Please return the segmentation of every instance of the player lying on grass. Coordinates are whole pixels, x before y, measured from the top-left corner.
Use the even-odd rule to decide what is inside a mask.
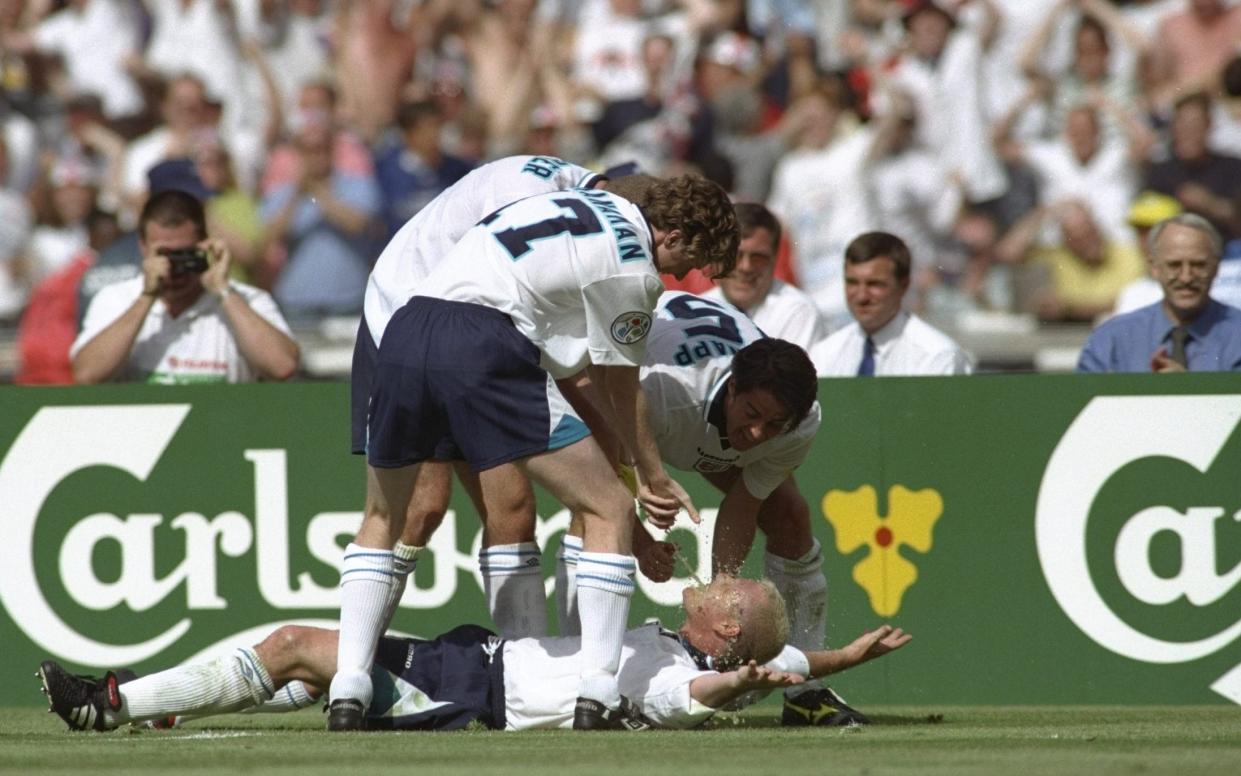
[[[904,646],[912,637],[887,625],[865,634],[843,649],[811,652],[797,673],[775,671],[759,666],[780,650],[789,626],[783,602],[771,583],[720,575],[710,585],[686,588],[683,594],[686,619],[676,633],[651,624],[626,632],[618,679],[626,698],[625,721],[630,729],[694,727],[749,691],[799,684],[805,676],[822,676],[850,668]],[[476,722],[494,729],[571,728],[576,698],[580,640],[575,637],[524,638],[507,642],[479,626],[465,625],[431,641],[383,637],[371,672],[375,692],[365,718],[369,729],[454,730]],[[297,680],[321,690],[329,686],[336,664],[337,632],[318,628],[283,626],[253,648],[242,648],[203,663],[187,664],[121,684],[113,671],[97,681],[71,675],[54,661],[44,661],[38,671],[51,707],[73,730],[111,730],[125,724],[174,716],[200,716],[236,712],[271,699],[286,683]]]

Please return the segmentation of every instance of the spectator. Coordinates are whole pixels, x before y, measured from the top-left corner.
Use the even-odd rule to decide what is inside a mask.
[[[918,115],[919,142],[939,156],[944,165],[961,176],[969,199],[976,202],[994,199],[1003,194],[1006,186],[1004,171],[987,140],[982,87],[982,58],[983,36],[971,28],[958,27],[954,16],[941,0],[915,0],[904,14],[904,22],[907,32],[907,49],[888,75],[889,82],[915,98]],[[980,6],[990,17],[995,15],[989,0],[981,0]]]
[[[944,279],[958,276],[964,270],[964,258],[954,238],[954,230],[962,214],[965,201],[962,178],[945,168],[935,154],[916,142],[918,117],[910,97],[895,89],[884,93],[883,108],[877,120],[872,120],[873,138],[867,154],[869,189],[881,229],[901,237],[914,260],[909,306],[919,310],[924,308],[927,294]]]
[[[429,101],[406,102],[398,108],[396,119],[400,137],[377,153],[375,163],[376,177],[383,199],[383,214],[387,229],[387,238],[391,237],[424,206],[472,169],[469,163],[443,151],[441,145],[442,118],[436,105]]]
[[[138,114],[143,108],[142,92],[126,66],[140,51],[140,22],[131,3],[126,0],[70,0],[66,6],[40,21],[27,39],[8,40],[9,45],[16,44],[18,48],[32,47],[42,55],[56,59],[63,69],[69,93],[94,95],[102,100],[104,112],[110,120]]]
[[[307,318],[330,314],[353,314],[360,311],[377,235],[372,227],[380,213],[381,195],[373,177],[346,173],[333,166],[333,131],[327,126],[313,124],[301,129],[294,142],[298,153],[298,177],[262,199],[262,215],[265,223],[264,246],[278,245],[286,250],[288,256],[273,288],[277,300],[290,317]]]
[[[1093,332],[1083,348],[1077,367],[1078,372],[1126,372],[1241,371],[1241,311],[1212,299],[1209,293],[1219,265],[1222,247],[1221,238],[1209,222],[1197,214],[1185,213],[1157,224],[1150,234],[1154,269],[1164,292],[1163,300],[1108,320]]]
[[[1054,84],[1050,122],[1052,131],[1061,132],[1071,111],[1083,103],[1103,100],[1118,105],[1132,105],[1137,96],[1137,72],[1148,54],[1146,40],[1139,31],[1129,24],[1109,0],[1060,0],[1049,12],[1035,33],[1029,38],[1021,59],[1023,71],[1032,79],[1046,80]],[[1073,9],[1081,11],[1073,28],[1071,62],[1063,71],[1047,61],[1052,35],[1066,15]],[[1125,137],[1126,127],[1110,115],[1104,117],[1103,135],[1108,142]]]
[[[261,285],[260,280],[265,280],[260,249],[263,233],[263,225],[257,200],[247,191],[238,186],[232,159],[227,148],[214,137],[206,136],[196,145],[193,158],[193,172],[203,189],[207,216],[208,232],[224,242],[228,248],[233,260],[230,277],[241,282]]]
[[[1052,206],[1069,199],[1084,199],[1112,239],[1130,239],[1132,234],[1125,222],[1125,213],[1137,187],[1133,170],[1144,159],[1153,142],[1149,133],[1129,114],[1118,119],[1126,125],[1128,142],[1108,141],[1101,130],[1099,105],[1095,103],[1084,103],[1071,108],[1064,122],[1062,136],[1055,140],[1023,143],[1013,140],[1010,131],[1018,113],[1011,113],[997,124],[994,130],[996,145],[1005,161],[1027,164],[1037,176],[1040,204]],[[1035,85],[1017,108],[1018,112],[1040,97],[1041,90]],[[1120,109],[1109,102],[1110,113],[1120,114]]]
[[[1199,92],[1177,99],[1172,118],[1170,158],[1150,166],[1146,172],[1145,188],[1176,197],[1187,211],[1196,213],[1208,219],[1225,240],[1241,237],[1241,209],[1238,204],[1241,194],[1241,158],[1216,154],[1208,145],[1211,123],[1211,98],[1205,93]]]
[[[7,145],[0,136],[0,321],[16,320],[27,298],[26,272],[23,260],[27,243],[33,226],[33,216],[25,196],[20,192],[5,184],[9,165]]]
[[[1079,200],[1067,200],[1055,206],[1036,208],[1007,233],[996,250],[999,260],[1015,264],[1024,263],[1033,269],[1029,291],[1017,302],[1023,307],[1033,309],[1041,320],[1052,322],[1090,322],[1113,309],[1122,288],[1145,272],[1142,255],[1132,242],[1108,239],[1087,203]],[[1058,227],[1058,239],[1045,243],[1040,237],[1048,225]]]
[[[820,377],[924,375],[948,375],[971,374],[973,367],[968,355],[950,338],[915,315],[902,310],[902,300],[910,284],[911,258],[908,249],[899,237],[885,232],[873,232],[860,235],[849,244],[844,256],[846,293],[853,322],[812,348],[811,356]]]
[[[53,161],[46,179],[46,189],[41,185],[35,195],[37,223],[27,247],[27,271],[31,283],[37,283],[69,262],[75,254],[88,246],[87,218],[96,205],[100,175],[88,159],[78,156],[71,156]]]
[[[402,86],[412,67],[416,50],[414,34],[417,17],[410,4],[391,0],[353,0],[336,3],[335,36],[338,53],[337,82],[345,118],[367,143],[374,143],[392,122]]]
[[[741,235],[735,270],[727,276],[717,280],[717,287],[705,294],[708,298],[724,300],[746,313],[766,335],[791,342],[808,351],[827,335],[827,329],[811,299],[800,290],[775,277],[776,255],[781,237],[781,227],[775,216],[760,203],[738,203],[735,208]]]
[[[787,228],[792,246],[795,272],[803,290],[811,296],[830,329],[849,322],[840,258],[852,236],[875,227],[878,218],[869,199],[865,196],[864,165],[871,140],[868,133],[858,131],[837,135],[837,128],[849,122],[841,120],[840,96],[821,88],[801,101],[792,109],[806,111],[805,128],[797,148],[784,156],[775,169],[771,196],[767,204]]]
[[[120,235],[120,229],[114,214],[95,209],[87,218],[89,246],[76,253],[68,263],[36,285],[21,320],[17,341],[21,365],[13,381],[18,384],[72,384],[74,380],[69,353],[78,331],[78,290],[81,279],[94,262],[96,254],[115,242]]]
[[[1148,274],[1133,281],[1122,289],[1113,311],[1114,316],[1129,312],[1161,300],[1164,293],[1155,273],[1149,238],[1151,230],[1156,224],[1180,214],[1184,210],[1175,198],[1149,191],[1139,195],[1131,205],[1128,215],[1128,222],[1132,226],[1137,237],[1138,246],[1146,260]]]
[[[1167,105],[1178,96],[1211,88],[1228,60],[1235,55],[1237,41],[1241,40],[1241,5],[1231,4],[1223,0],[1184,0],[1184,10],[1164,18],[1159,28],[1157,40],[1152,49],[1154,57],[1152,68],[1153,83],[1150,92],[1156,105]]]
[[[193,135],[212,130],[218,114],[209,102],[202,81],[194,75],[184,74],[172,78],[167,82],[160,104],[161,124],[130,143],[125,159],[123,178],[122,206],[132,215],[136,213],[148,196],[147,174],[156,164],[167,159],[188,158],[194,145]],[[132,217],[127,224],[133,226]]]
[[[289,130],[294,135],[311,126],[328,127],[332,135],[332,167],[343,174],[365,177],[374,176],[373,158],[367,147],[355,134],[339,124],[336,90],[329,82],[320,80],[304,84],[298,94],[296,111],[290,115]],[[270,150],[260,185],[260,194],[269,196],[276,188],[297,181],[300,162],[300,155],[294,142],[283,142]]]
[[[1220,153],[1232,156],[1241,156],[1241,52],[1228,63],[1221,75],[1220,85],[1211,122],[1212,131],[1207,145]]]
[[[139,222],[143,276],[104,287],[91,301],[82,330],[70,351],[76,382],[143,381],[152,383],[245,382],[257,379],[287,380],[297,370],[299,350],[271,297],[261,290],[228,279],[231,256],[223,242],[208,237],[203,203],[185,192],[170,190],[154,195],[143,208]]]

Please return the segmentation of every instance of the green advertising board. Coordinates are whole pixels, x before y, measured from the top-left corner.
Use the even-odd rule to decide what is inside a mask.
[[[824,422],[811,457],[796,475],[824,550],[829,589],[828,643],[843,643],[882,621],[899,624],[916,637],[903,652],[832,681],[856,704],[1241,703],[1241,380],[1229,375],[1011,376],[822,381]],[[124,665],[146,673],[235,641],[256,642],[278,622],[333,622],[341,550],[361,520],[363,461],[348,454],[347,386],[335,384],[165,388],[138,386],[50,389],[0,388],[0,644],[0,706],[40,704],[32,671],[48,656],[88,672]],[[475,561],[481,531],[469,501],[458,493],[397,614],[394,629],[429,636],[463,622],[489,623]],[[682,578],[660,585],[641,581],[630,620],[654,616],[674,625]],[[568,517],[554,501],[540,495],[540,534],[550,594],[552,561]],[[714,509],[704,509],[704,525],[671,532],[691,566],[705,573]],[[701,507],[718,506],[718,497],[697,474],[679,476]],[[744,571],[762,571],[761,538]]]

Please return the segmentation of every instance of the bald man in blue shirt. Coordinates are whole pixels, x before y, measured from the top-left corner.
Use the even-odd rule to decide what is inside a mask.
[[[1164,300],[1106,321],[1091,334],[1081,352],[1077,372],[1128,372],[1241,371],[1241,310],[1210,299],[1209,291],[1219,267],[1223,240],[1211,224],[1199,215],[1184,213],[1156,224],[1149,237],[1152,268],[1164,291]]]

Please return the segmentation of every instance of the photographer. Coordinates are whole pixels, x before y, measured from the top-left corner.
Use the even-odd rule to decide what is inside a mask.
[[[228,279],[231,257],[222,240],[208,239],[203,204],[193,196],[180,190],[167,190],[150,197],[138,220],[143,275],[106,286],[92,299],[79,334],[70,351],[75,382],[84,383],[112,381],[168,384],[252,381],[258,379],[288,380],[299,366],[299,349],[271,296],[260,289]]]

